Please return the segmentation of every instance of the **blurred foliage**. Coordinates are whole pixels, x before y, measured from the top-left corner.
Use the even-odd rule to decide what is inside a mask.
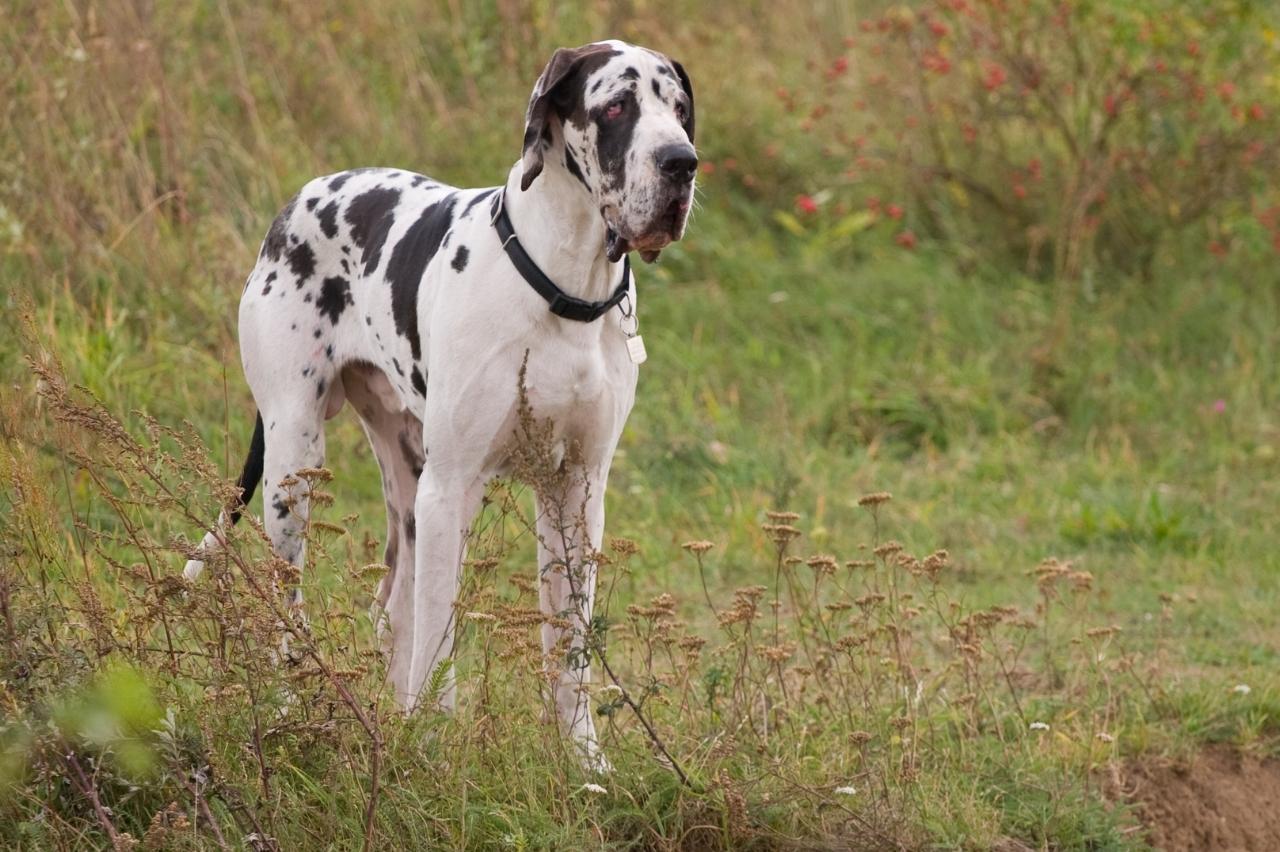
[[[1196,240],[1196,250],[1221,255],[1236,249],[1259,258],[1280,247],[1275,178],[1280,91],[1276,31],[1280,18],[1271,4],[1232,0],[1194,4],[1165,0],[1144,3],[974,0],[942,0],[891,7],[862,19],[833,59],[812,62],[809,83],[776,91],[796,127],[825,157],[813,179],[816,194],[799,196],[797,212],[836,221],[823,234],[861,228],[879,218],[890,220],[898,244],[911,249],[919,235],[947,240],[977,261],[1023,267],[1028,274],[1069,279],[1106,269],[1150,275],[1158,252],[1180,252],[1186,239]]]

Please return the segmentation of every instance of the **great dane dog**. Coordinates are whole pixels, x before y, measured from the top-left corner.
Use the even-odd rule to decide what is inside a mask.
[[[659,53],[615,40],[555,51],[534,87],[527,111],[522,155],[501,187],[458,189],[408,171],[380,168],[357,169],[314,179],[288,203],[268,231],[240,302],[239,327],[243,367],[259,412],[241,480],[241,501],[227,508],[200,544],[204,556],[216,550],[263,478],[264,524],[275,554],[302,568],[309,487],[294,473],[325,463],[324,423],[349,401],[360,417],[381,470],[388,521],[385,559],[391,571],[377,589],[391,682],[403,708],[412,710],[427,678],[452,651],[455,600],[468,531],[490,479],[512,472],[511,446],[521,404],[517,376],[527,358],[525,395],[535,417],[554,423],[554,439],[582,468],[563,478],[581,493],[536,495],[544,613],[573,615],[573,635],[581,636],[582,618],[588,618],[595,579],[588,569],[584,606],[575,606],[569,580],[548,566],[585,563],[602,541],[605,484],[616,446],[633,401],[643,347],[634,335],[636,295],[626,255],[633,250],[649,263],[684,231],[696,176],[693,91],[682,65]],[[590,669],[563,665],[554,696],[562,724],[590,755],[597,749],[585,683]],[[562,543],[553,506],[576,506],[585,521],[586,539]],[[541,638],[548,653],[566,643],[563,631],[544,624]],[[193,581],[204,565],[193,558],[183,572]],[[452,680],[439,700],[448,709],[454,701]]]

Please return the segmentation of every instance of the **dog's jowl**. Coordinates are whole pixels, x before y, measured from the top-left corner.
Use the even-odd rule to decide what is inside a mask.
[[[520,157],[501,186],[463,190],[399,168],[362,168],[314,179],[287,204],[269,229],[241,299],[239,325],[243,368],[260,413],[240,484],[246,504],[262,480],[265,527],[276,555],[302,566],[309,484],[295,472],[325,463],[324,423],[349,402],[361,420],[380,466],[387,511],[386,576],[376,593],[391,679],[400,704],[413,709],[427,677],[452,653],[453,609],[467,535],[489,479],[512,472],[509,452],[521,405],[517,377],[527,358],[525,390],[533,415],[554,424],[553,439],[577,468],[556,479],[569,493],[537,493],[543,608],[549,613],[574,612],[574,637],[589,616],[594,580],[588,569],[582,596],[554,565],[585,565],[602,540],[606,480],[615,448],[634,397],[642,346],[635,337],[637,299],[628,254],[650,261],[683,234],[697,168],[692,87],[682,65],[655,51],[613,41],[556,51],[533,88]],[[592,761],[600,761],[584,683],[591,671],[566,662],[555,691],[561,721]],[[219,546],[243,505],[229,506],[201,544],[207,553]],[[585,536],[558,536],[557,507],[571,507],[585,519]],[[548,625],[542,633],[546,648],[561,647],[565,636]],[[203,564],[193,559],[185,569],[195,579]],[[452,683],[439,700],[452,705]]]

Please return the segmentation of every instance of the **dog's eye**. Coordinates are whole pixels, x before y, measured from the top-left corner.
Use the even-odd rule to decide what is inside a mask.
[[[677,103],[675,107],[675,113],[678,120],[681,124],[686,123],[688,116],[688,111],[686,106],[682,103]]]
[[[605,108],[605,115],[606,119],[611,120],[616,119],[621,116],[625,109],[625,101],[621,98],[608,104]]]

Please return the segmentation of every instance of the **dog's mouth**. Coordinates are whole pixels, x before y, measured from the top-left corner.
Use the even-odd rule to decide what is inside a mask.
[[[606,213],[606,254],[611,262],[617,262],[629,251],[637,251],[645,262],[650,263],[657,259],[662,249],[681,238],[692,199],[684,193],[669,202],[659,213],[641,235],[632,237],[623,235],[618,227],[614,226]]]

